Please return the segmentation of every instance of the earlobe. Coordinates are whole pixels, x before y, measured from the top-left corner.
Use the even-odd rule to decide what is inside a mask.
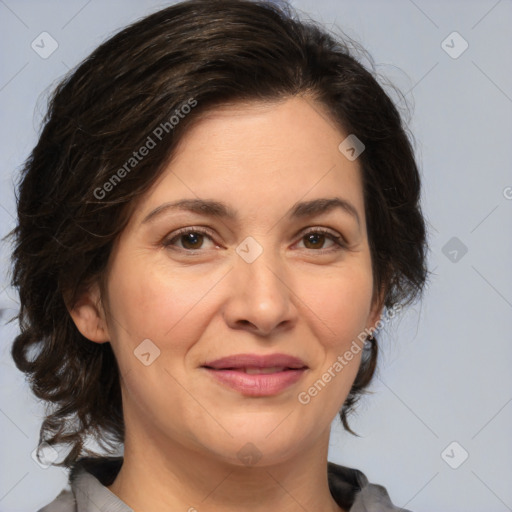
[[[104,310],[101,301],[101,297],[98,285],[92,285],[75,303],[72,308],[68,307],[68,311],[77,328],[83,336],[92,341],[98,343],[110,342],[110,338],[105,318]]]

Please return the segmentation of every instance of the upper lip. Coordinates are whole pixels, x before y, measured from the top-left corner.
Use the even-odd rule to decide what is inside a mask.
[[[280,367],[298,369],[307,368],[307,365],[299,358],[285,354],[276,354],[265,355],[249,354],[240,354],[232,355],[211,361],[206,362],[203,366],[214,369],[231,369],[251,367],[259,368]]]

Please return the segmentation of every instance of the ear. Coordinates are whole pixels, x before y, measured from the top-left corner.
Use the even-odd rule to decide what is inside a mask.
[[[380,295],[376,294],[375,295],[372,301],[372,304],[369,316],[368,315],[367,329],[372,329],[372,332],[378,322],[381,318],[383,312],[385,299],[385,290],[383,290]]]
[[[86,292],[76,301],[72,308],[68,307],[68,311],[77,328],[83,336],[92,341],[98,343],[102,343],[110,341],[110,337],[106,321],[104,309],[101,300],[101,296],[100,289],[98,284],[94,284],[88,288]]]

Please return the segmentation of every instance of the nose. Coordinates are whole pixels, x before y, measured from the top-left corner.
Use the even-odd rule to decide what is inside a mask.
[[[268,336],[276,332],[291,329],[297,320],[297,310],[295,304],[295,297],[293,293],[291,279],[283,264],[277,258],[272,256],[271,251],[265,251],[253,262],[249,263],[242,258],[237,256],[233,269],[230,273],[230,280],[228,284],[228,299],[225,304],[224,313],[225,320],[232,329],[244,329],[261,336]]]

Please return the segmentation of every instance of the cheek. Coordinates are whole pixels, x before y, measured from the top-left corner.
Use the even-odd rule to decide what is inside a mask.
[[[178,416],[189,422],[204,422],[204,412],[186,391],[190,386],[183,386],[187,379],[186,356],[205,330],[210,318],[208,314],[211,303],[208,293],[220,278],[184,268],[179,272],[170,273],[160,265],[148,263],[139,265],[132,259],[128,262],[118,258],[110,273],[109,284],[109,297],[113,327],[112,345],[123,379],[123,400],[125,404],[136,404],[135,409],[127,407],[126,414],[134,414],[133,410],[143,411],[144,421],[149,425],[165,425],[165,430],[178,435],[179,423],[170,422],[161,413],[171,407]],[[138,420],[132,418],[127,420],[135,424]],[[150,353],[144,363],[144,353]]]
[[[341,350],[360,334],[366,327],[370,311],[373,287],[371,268],[362,260],[360,263],[341,267],[329,275],[323,275],[304,277],[301,281],[299,296],[304,298],[304,302],[310,311],[309,315],[317,331],[317,336],[323,343],[326,348],[337,351]]]
[[[350,389],[359,369],[369,312],[370,312],[373,287],[371,271],[368,260],[361,259],[357,264],[353,261],[337,268],[329,276],[319,273],[315,276],[303,277],[300,281],[300,298],[305,297],[302,314],[308,317],[307,323],[314,329],[314,337],[319,340],[317,365],[297,397],[301,407],[305,407],[304,412],[311,412],[316,418],[323,418],[326,422],[331,421],[339,411]]]
[[[189,271],[185,268],[170,275],[168,269],[163,269],[148,262],[139,264],[132,259],[128,266],[119,258],[111,270],[109,282],[109,299],[113,330],[112,339],[116,352],[132,352],[143,340],[149,339],[161,350],[169,350],[175,354],[187,350],[204,328],[207,319],[203,309],[208,306],[208,293],[218,280],[213,278],[211,274]]]

